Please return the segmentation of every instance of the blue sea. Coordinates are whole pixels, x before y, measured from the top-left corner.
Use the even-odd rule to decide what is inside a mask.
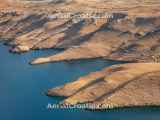
[[[59,52],[53,49],[40,51],[33,51],[19,55],[20,54],[12,54],[8,52],[9,47],[0,44],[0,120],[160,120],[160,108],[129,108],[112,110],[100,111],[92,111],[77,109],[55,109],[49,110],[47,107],[48,103],[56,103],[60,102],[63,98],[49,97],[43,94],[50,88],[65,84],[65,83],[73,81],[82,76],[94,71],[100,70],[105,67],[116,64],[121,62],[110,61],[104,60],[88,60],[67,62],[51,63],[40,65],[32,66],[28,64],[31,60],[35,58],[40,56],[44,56]]]

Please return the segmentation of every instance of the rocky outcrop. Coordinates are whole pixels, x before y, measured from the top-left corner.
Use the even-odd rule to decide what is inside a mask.
[[[20,46],[15,47],[17,48],[11,49],[11,52],[15,52],[16,53],[20,51],[23,52],[27,52],[31,49],[27,46],[22,46],[18,45]]]
[[[148,34],[142,38],[141,39],[141,40],[133,42],[133,43],[123,48],[121,48],[116,52],[115,52],[109,57],[112,59],[120,60],[124,61],[122,60],[138,61],[149,62],[153,61],[157,62],[159,60],[158,56],[160,51],[158,49],[160,36],[159,32],[160,34],[159,30]],[[157,49],[157,53],[156,51]]]
[[[90,104],[96,106],[95,110],[96,109],[103,109],[121,107],[143,106],[146,105],[159,105],[160,102],[159,97],[159,85],[160,81],[159,76],[160,64],[158,63],[128,63],[130,64],[119,65],[115,65],[97,72],[91,73],[89,75],[82,77],[75,81],[56,88],[50,89],[47,94],[50,96],[59,96],[68,97],[61,103],[64,104],[68,105],[83,104]]]
[[[159,98],[159,75],[160,72],[152,72],[150,73],[145,74],[141,76],[140,76],[133,81],[128,84],[120,89],[119,91],[116,91],[108,97],[107,96],[96,101],[94,104],[96,104],[98,103],[97,109],[113,108],[126,107],[136,107],[153,106],[159,106],[160,103]]]

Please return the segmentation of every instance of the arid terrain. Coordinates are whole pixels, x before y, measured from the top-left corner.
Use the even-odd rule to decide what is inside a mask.
[[[0,40],[10,47],[10,52],[17,53],[27,52],[31,50],[48,49],[55,49],[62,50],[61,52],[48,56],[44,56],[31,60],[30,64],[42,64],[50,62],[68,61],[72,60],[93,59],[97,58],[101,59],[130,62],[122,65],[115,65],[82,77],[75,81],[62,86],[51,89],[48,91],[47,95],[52,96],[62,96],[66,98],[61,104],[83,104],[88,103],[97,105],[96,109],[120,107],[142,106],[155,105],[160,105],[160,49],[160,1],[158,0],[86,0],[46,1],[28,1],[16,0],[18,1],[9,0],[5,2],[0,0]]]

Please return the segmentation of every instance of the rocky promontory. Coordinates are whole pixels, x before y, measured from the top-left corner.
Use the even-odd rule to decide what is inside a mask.
[[[159,105],[160,103],[159,95],[160,89],[160,78],[159,80],[160,75],[159,72],[160,68],[160,64],[158,63],[128,63],[130,64],[119,65],[115,65],[97,72],[90,73],[90,74],[83,77],[81,77],[77,80],[73,82],[65,84],[66,85],[55,88],[49,90],[48,93],[49,96],[59,96],[66,97],[66,99],[61,103],[67,105],[84,104],[88,103],[92,105],[97,106],[95,109],[105,109],[110,108],[125,107],[140,106],[155,105]]]

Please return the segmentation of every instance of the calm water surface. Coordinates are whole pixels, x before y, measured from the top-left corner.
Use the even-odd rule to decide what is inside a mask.
[[[85,75],[90,72],[99,70],[105,67],[116,63],[116,62],[97,60],[91,60],[80,62],[81,61],[71,62],[67,62],[53,63],[34,66],[30,66],[28,63],[30,60],[36,57],[51,54],[57,51],[51,50],[41,51],[37,51],[26,53],[22,55],[10,54],[7,47],[0,44],[0,120],[160,120],[160,108],[152,108],[128,109],[112,110],[100,112],[94,112],[82,110],[47,110],[46,107],[48,103],[56,103],[60,100],[57,98],[53,98],[45,96],[43,92],[50,88],[60,85],[62,85],[67,82],[74,80],[83,75]]]

